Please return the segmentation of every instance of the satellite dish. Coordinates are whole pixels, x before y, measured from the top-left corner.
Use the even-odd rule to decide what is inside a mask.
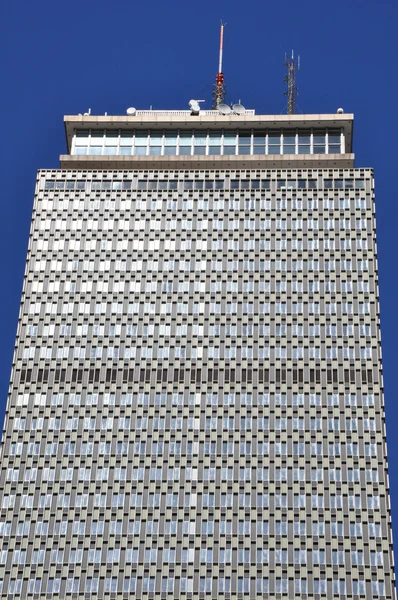
[[[132,107],[129,107],[126,112],[127,112],[127,115],[131,116],[135,116],[136,114],[136,108]]]
[[[244,106],[238,103],[232,106],[232,109],[234,113],[240,115],[244,114],[246,109],[245,108]]]
[[[219,112],[224,115],[230,114],[232,111],[229,105],[225,104],[220,104],[218,107]]]
[[[337,110],[337,114],[344,114],[344,109],[342,108],[338,108]]]

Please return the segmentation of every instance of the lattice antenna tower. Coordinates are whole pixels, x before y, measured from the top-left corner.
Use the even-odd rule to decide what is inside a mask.
[[[213,110],[217,110],[219,106],[225,102],[225,86],[223,70],[222,64],[223,62],[223,50],[224,32],[225,24],[221,23],[220,38],[219,61],[219,66],[213,91],[213,102],[212,106]]]
[[[287,85],[287,89],[284,94],[288,97],[287,110],[288,114],[295,114],[296,110],[296,104],[298,93],[298,89],[296,85],[296,74],[299,69],[300,71],[300,56],[298,56],[297,62],[294,57],[294,52],[292,49],[292,54],[289,60],[285,54],[285,66],[287,69],[287,74],[284,78],[284,80]]]

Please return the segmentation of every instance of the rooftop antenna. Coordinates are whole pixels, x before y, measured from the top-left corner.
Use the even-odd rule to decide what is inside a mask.
[[[287,69],[287,74],[284,78],[284,82],[287,83],[287,89],[284,95],[288,96],[287,110],[288,114],[295,114],[296,110],[296,104],[298,92],[298,89],[296,85],[296,73],[300,68],[300,56],[298,56],[297,62],[294,57],[294,52],[292,49],[292,54],[290,60],[285,53],[285,66]]]
[[[222,68],[223,56],[223,49],[224,29],[225,25],[221,21],[220,40],[219,61],[219,65],[218,72],[216,78],[216,82],[214,86],[213,95],[213,104],[212,106],[213,110],[217,110],[219,106],[225,102],[225,89],[224,76]]]

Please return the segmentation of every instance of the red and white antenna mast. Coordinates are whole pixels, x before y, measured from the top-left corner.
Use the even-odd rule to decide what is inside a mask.
[[[219,63],[218,73],[217,74],[213,92],[213,104],[212,106],[213,110],[217,110],[219,106],[225,102],[225,89],[224,76],[222,68],[223,56],[223,50],[224,30],[225,24],[221,23],[220,38]]]

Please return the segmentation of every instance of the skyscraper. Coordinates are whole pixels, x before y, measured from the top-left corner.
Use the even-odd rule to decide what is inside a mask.
[[[68,153],[60,157],[60,170],[41,170],[38,176],[1,455],[0,506],[0,573],[2,597],[157,598],[395,598],[381,363],[373,170],[353,167],[351,114],[262,116],[242,108],[226,116],[217,111],[133,111],[127,116],[73,116],[65,118]]]

